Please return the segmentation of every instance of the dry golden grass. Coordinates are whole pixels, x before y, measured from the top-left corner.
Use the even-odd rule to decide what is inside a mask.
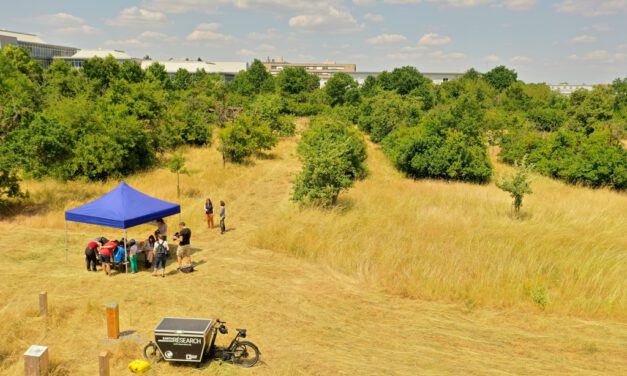
[[[525,199],[522,221],[510,217],[510,197],[492,184],[485,186],[437,181],[414,181],[403,178],[393,169],[377,147],[370,145],[368,164],[370,175],[341,197],[341,208],[331,211],[315,209],[300,210],[289,203],[256,236],[254,244],[258,247],[288,252],[329,266],[398,295],[423,299],[461,302],[471,306],[539,308],[532,297],[539,301],[545,289],[548,300],[547,312],[589,317],[608,317],[627,320],[627,195],[605,190],[593,190],[570,186],[542,177],[534,177],[533,194]],[[502,174],[506,167],[497,164],[497,174]]]
[[[428,201],[432,211],[421,214],[440,224],[446,219],[458,221],[466,231],[477,217],[472,210],[507,216],[508,199],[492,188],[405,181],[389,168],[375,151],[369,161],[372,174],[342,200],[351,210],[336,212],[316,211],[292,212],[288,201],[291,180],[300,167],[295,155],[295,140],[285,140],[274,150],[274,158],[257,160],[254,166],[228,166],[224,170],[216,149],[191,149],[184,151],[193,174],[183,177],[183,219],[191,225],[198,272],[188,275],[170,273],[165,279],[151,278],[147,272],[106,278],[102,273],[85,273],[82,252],[86,240],[97,235],[121,237],[121,231],[70,224],[70,252],[65,263],[63,211],[111,189],[116,183],[100,184],[28,182],[33,203],[0,220],[3,247],[0,268],[0,375],[22,374],[22,353],[32,344],[48,344],[55,375],[96,375],[98,354],[103,349],[111,350],[114,376],[128,374],[127,363],[140,356],[140,349],[151,337],[154,326],[164,316],[219,317],[229,322],[229,328],[248,327],[250,339],[261,347],[263,364],[249,370],[213,363],[204,370],[160,364],[150,373],[156,375],[435,375],[578,374],[601,375],[627,373],[627,328],[617,311],[590,311],[581,299],[582,315],[599,316],[588,319],[494,306],[492,298],[464,304],[402,298],[382,291],[377,286],[393,287],[390,281],[372,279],[381,257],[390,257],[366,248],[374,257],[367,270],[355,248],[348,247],[348,253],[309,258],[319,263],[249,245],[253,242],[270,242],[269,236],[275,236],[272,248],[285,250],[283,237],[289,239],[292,249],[315,250],[323,233],[335,251],[343,243],[336,226],[345,228],[349,216],[363,217],[363,206],[372,203],[381,229],[368,225],[375,234],[400,234],[387,215],[399,212],[396,206],[417,207],[420,199]],[[605,233],[617,233],[609,217],[620,218],[621,197],[607,192],[566,188],[544,180],[535,187],[546,186],[560,211],[552,217],[559,225],[583,210],[576,206],[569,212],[557,199],[580,203],[584,208],[596,203],[603,212],[581,222],[575,230],[582,232],[589,223],[606,223]],[[175,200],[174,176],[158,169],[126,180],[133,186],[164,199]],[[215,201],[223,199],[227,202],[229,233],[205,230],[202,204],[207,193]],[[104,306],[112,301],[120,304],[121,330],[135,332],[119,341],[105,341]],[[604,262],[609,256],[603,245],[590,250],[601,254],[595,263],[604,267],[595,278],[580,285],[597,286],[599,294],[614,283],[612,268],[625,268]],[[526,206],[532,217],[523,223],[503,219],[509,226],[522,226],[534,242],[531,223],[550,211],[532,200]],[[37,293],[48,291],[50,312],[47,318],[37,317]],[[275,231],[288,217],[295,229],[307,230],[298,249],[292,240],[297,238],[294,229],[285,227],[285,234]],[[365,246],[357,237],[367,222],[357,222],[342,235]],[[472,209],[460,196],[464,187],[472,201],[482,197],[488,208]],[[494,215],[490,221],[495,227],[482,234],[496,237],[505,228]],[[152,229],[148,225],[130,230],[130,237],[139,238]],[[454,211],[440,220],[435,214],[442,204]],[[461,267],[469,253],[461,248],[455,262]],[[353,251],[357,268],[338,260],[347,259]],[[560,229],[565,245],[574,230]],[[448,293],[434,294],[433,299],[450,299]],[[400,216],[402,220],[416,221],[416,214]],[[552,289],[548,311],[557,303]],[[408,191],[422,196],[411,198],[403,195]],[[179,220],[175,217],[167,220],[171,227]],[[487,273],[494,273],[494,266],[486,264]],[[383,184],[394,194],[384,194]],[[394,202],[402,196],[407,203]],[[415,250],[409,241],[407,252]],[[456,244],[452,239],[440,244]],[[375,190],[369,196],[366,187]],[[449,195],[455,204],[447,204]],[[510,260],[524,260],[521,255]]]

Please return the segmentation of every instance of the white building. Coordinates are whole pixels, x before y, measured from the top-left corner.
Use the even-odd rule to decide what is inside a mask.
[[[172,76],[180,69],[184,69],[193,74],[200,70],[203,70],[207,73],[215,73],[223,75],[226,81],[233,79],[237,73],[248,68],[248,64],[245,62],[211,62],[187,60],[167,60],[163,61],[151,60],[142,60],[141,65],[142,69],[146,69],[154,63],[158,63],[164,66],[167,73]]]
[[[592,90],[594,86],[589,84],[583,84],[575,85],[564,83],[561,84],[552,85],[547,85],[551,88],[550,89],[564,95],[569,95],[573,93],[574,91],[582,89],[583,90],[591,91]]]
[[[110,56],[116,59],[119,63],[123,63],[124,61],[137,60],[133,58],[127,54],[123,51],[119,50],[106,50],[98,49],[94,50],[82,49],[84,50],[79,50],[71,56],[55,57],[55,59],[61,59],[65,61],[75,68],[81,68],[85,61],[95,57],[101,58],[105,58]]]
[[[0,30],[0,50],[6,46],[11,45],[23,48],[29,51],[32,58],[40,62],[44,68],[48,67],[52,62],[53,58],[62,56],[67,57],[76,53],[78,49],[73,47],[62,46],[49,44],[42,40],[38,35],[26,33],[4,30]]]
[[[438,84],[461,77],[465,73],[451,72],[419,72],[424,76],[432,80],[434,84]],[[357,81],[359,85],[363,85],[367,77],[371,76],[375,77],[382,72],[345,72],[352,77]],[[329,79],[321,79],[321,87],[323,87]]]

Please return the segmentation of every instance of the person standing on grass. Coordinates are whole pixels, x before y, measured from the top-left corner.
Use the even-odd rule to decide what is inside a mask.
[[[88,244],[85,250],[85,255],[86,265],[87,271],[97,271],[96,266],[98,254],[98,249],[99,245],[97,241],[92,241],[88,243]]]
[[[213,206],[212,202],[209,197],[208,199],[207,197],[205,204],[205,210],[207,218],[208,227],[209,229],[213,229],[214,227],[213,212]]]
[[[157,272],[160,265],[162,269],[162,277],[165,277],[165,271],[167,256],[169,250],[165,235],[161,235],[160,239],[156,241],[154,248],[155,257],[154,270],[152,275],[157,277]]]
[[[225,203],[224,201],[220,201],[220,213],[219,211],[220,219],[220,224],[221,234],[223,234],[226,232],[225,221],[226,212],[225,211]]]
[[[190,244],[191,236],[191,229],[187,228],[185,222],[180,222],[180,232],[175,235],[174,240],[179,240],[179,246],[177,249],[177,259],[180,270],[182,267],[182,262],[185,257],[190,265],[192,265]]]
[[[101,248],[99,253],[101,262],[106,275],[111,276],[111,265],[113,253],[113,249],[117,248],[118,244],[114,241],[110,241],[112,242],[108,242]]]
[[[129,260],[131,268],[131,273],[137,273],[138,271],[138,266],[137,261],[138,255],[137,255],[140,250],[134,239],[131,239],[129,243],[130,247],[129,256]]]
[[[161,218],[160,218],[156,220],[156,221],[158,228],[157,230],[161,236],[165,236],[167,241],[167,225],[163,219]]]

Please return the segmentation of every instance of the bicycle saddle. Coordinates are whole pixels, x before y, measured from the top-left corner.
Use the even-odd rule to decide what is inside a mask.
[[[239,333],[242,338],[245,338],[246,336],[246,331],[248,330],[244,329],[236,329]]]

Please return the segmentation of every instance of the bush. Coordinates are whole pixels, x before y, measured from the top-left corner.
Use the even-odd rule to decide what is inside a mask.
[[[620,143],[620,135],[615,135],[609,127],[604,127],[599,125],[595,131],[588,135],[583,132],[578,132],[566,129],[561,129],[544,137],[534,130],[524,129],[503,136],[499,157],[503,162],[512,163],[528,155],[528,161],[535,165],[535,170],[545,175],[563,180],[571,184],[579,184],[594,187],[605,186],[620,190],[627,188],[627,152]]]
[[[365,168],[363,164],[366,158],[366,145],[362,137],[350,124],[334,118],[317,118],[312,120],[310,128],[304,133],[298,148],[298,152],[303,164],[302,169],[295,181],[292,200],[306,204],[327,207],[335,204],[341,191],[350,188],[355,180],[365,176]]]
[[[221,130],[219,136],[221,142],[219,149],[222,154],[225,161],[240,163],[257,152],[264,150],[269,150],[276,145],[278,141],[276,137],[273,133],[268,123],[250,115],[242,115],[234,121]]]
[[[252,110],[255,116],[259,117],[259,119],[268,123],[273,132],[280,136],[294,136],[295,126],[292,116],[284,115],[286,108],[285,102],[281,96],[277,94],[266,94],[264,95],[258,95],[252,105]]]
[[[360,109],[361,114],[358,119],[358,124],[360,129],[370,134],[371,140],[376,143],[381,142],[393,129],[408,124],[415,124],[420,117],[422,113],[420,109],[421,105],[419,101],[413,101],[408,99],[404,99],[401,95],[391,92],[382,92],[369,98],[362,104]]]
[[[392,132],[383,142],[383,149],[397,168],[414,178],[431,178],[467,181],[479,183],[487,183],[492,175],[492,167],[488,155],[486,146],[481,142],[455,129],[446,130],[443,135],[432,133],[425,125],[414,127],[403,127]]]

